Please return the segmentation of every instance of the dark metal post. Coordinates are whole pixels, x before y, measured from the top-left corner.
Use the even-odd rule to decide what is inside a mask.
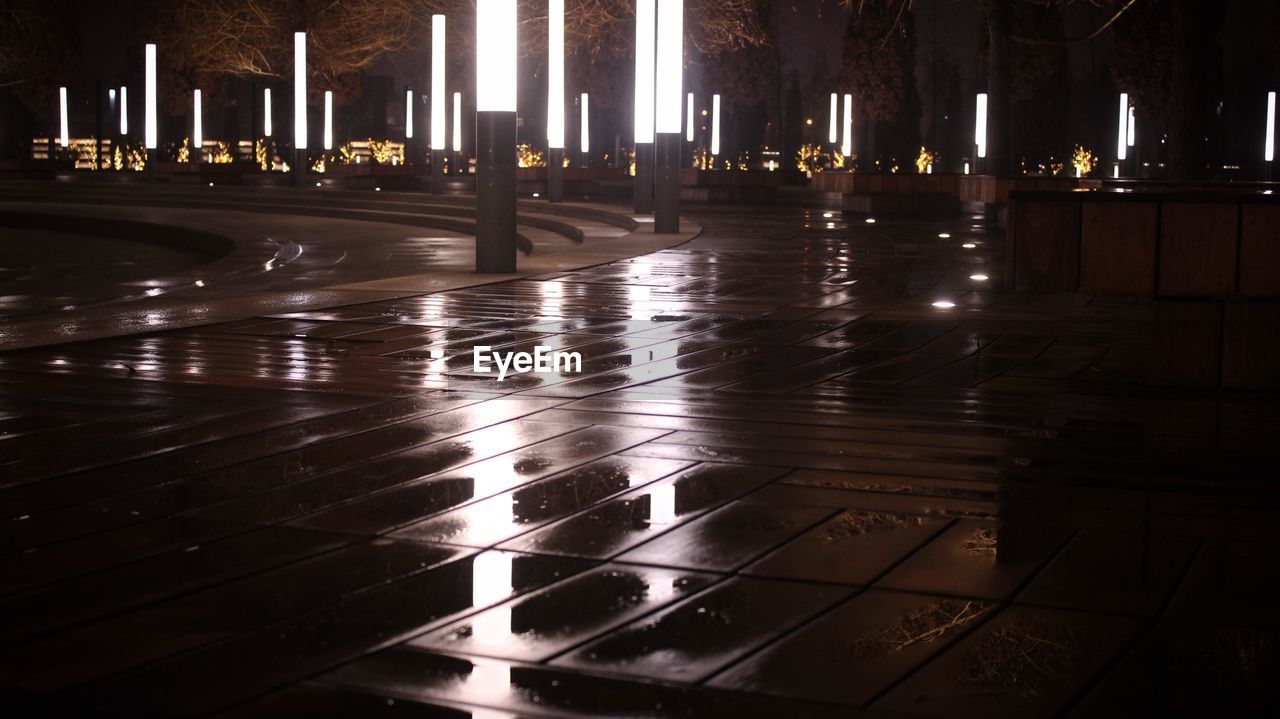
[[[670,234],[678,232],[680,223],[680,165],[682,137],[680,133],[658,133],[656,146],[657,158],[656,187],[654,206],[654,233]]]
[[[637,142],[635,146],[635,176],[633,180],[634,212],[638,214],[647,214],[653,212],[654,194],[654,185],[653,174],[655,150],[653,143],[641,143]]]
[[[445,150],[432,149],[430,153],[430,158],[432,178],[432,193],[437,195],[444,194],[445,187],[444,174],[444,162]]]
[[[565,153],[564,148],[549,148],[548,155],[547,180],[547,194],[549,202],[564,202],[564,182],[563,161]]]
[[[516,271],[516,164],[515,151],[517,132],[515,111],[478,111],[477,115],[476,154],[476,271],[480,273],[510,273]]]
[[[294,185],[298,188],[306,187],[308,155],[307,150],[294,148]]]

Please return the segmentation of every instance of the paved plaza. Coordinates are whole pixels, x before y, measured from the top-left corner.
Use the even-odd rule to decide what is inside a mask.
[[[929,221],[844,215],[835,208],[691,206],[688,238],[643,237],[623,207],[590,206],[605,214],[562,220],[588,232],[580,243],[537,233],[519,276],[485,284],[453,274],[440,292],[423,283],[469,238],[400,241],[391,272],[382,249],[343,264],[334,248],[374,248],[378,232],[405,235],[405,217],[312,219],[311,239],[335,254],[275,273],[238,273],[243,245],[208,277],[209,300],[186,285],[195,271],[176,258],[164,266],[173,293],[121,302],[127,272],[83,292],[81,311],[10,293],[5,314],[53,337],[0,354],[0,607],[9,620],[0,629],[0,683],[19,716],[645,717],[1070,716],[1262,715],[1277,709],[1280,678],[1280,565],[1274,559],[1278,406],[1271,393],[1160,388],[1145,383],[1149,300],[1083,294],[1004,292],[1003,229],[978,212]],[[540,346],[581,353],[583,371],[507,376],[476,372],[473,346],[524,351]],[[149,219],[232,234],[253,223],[231,214],[223,228],[206,221],[190,197]],[[102,331],[100,319],[129,314],[157,317],[155,332],[127,322]],[[391,193],[365,202],[368,212],[412,213]]]

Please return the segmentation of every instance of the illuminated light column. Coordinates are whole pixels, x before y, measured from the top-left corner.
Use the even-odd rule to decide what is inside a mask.
[[[656,0],[637,0],[636,6],[635,81],[635,96],[634,107],[635,115],[634,136],[635,144],[634,211],[638,214],[650,213],[653,209],[654,117],[656,16]]]
[[[325,91],[324,96],[324,118],[323,141],[323,148],[326,152],[332,150],[333,144],[333,96],[332,91]]]
[[[584,165],[589,163],[590,144],[589,121],[589,95],[585,92],[581,94],[580,103],[581,110],[580,131],[580,149],[583,156]]]
[[[272,137],[273,132],[272,117],[272,96],[270,88],[265,88],[263,97],[264,103],[264,114],[263,131],[264,137],[268,138]]]
[[[128,120],[128,98],[126,86],[121,86],[119,92],[119,106],[120,110],[119,127],[121,136],[127,136],[129,131]]]
[[[976,157],[983,160],[986,156],[987,142],[987,103],[988,95],[985,93],[979,93],[976,97],[975,135]],[[977,169],[981,173],[981,167]]]
[[[712,103],[712,112],[711,135],[710,147],[711,155],[716,158],[720,153],[720,104],[721,102],[719,94],[713,94]]]
[[[657,10],[655,85],[657,89],[655,97],[655,119],[657,166],[655,189],[654,232],[659,233],[678,233],[680,228],[680,164],[684,93],[682,85],[683,67],[683,0],[659,0]]]
[[[203,136],[202,113],[202,91],[196,88],[193,92],[193,110],[191,144],[188,153],[188,162],[199,163],[203,161]]]
[[[563,168],[565,137],[564,38],[564,0],[548,0],[548,75],[547,124],[548,157],[547,180],[547,193],[549,202],[563,202],[564,191]]]
[[[446,19],[444,15],[434,14],[432,18],[432,48],[430,94],[430,142],[432,174],[432,194],[442,194],[444,190],[444,158],[447,147],[447,129],[446,122],[448,97],[446,83],[445,37]]]
[[[476,186],[477,200],[476,245],[476,271],[483,273],[508,273],[516,271],[516,217],[517,59],[517,0],[476,0],[476,51],[477,73]]]
[[[155,151],[158,146],[157,107],[157,62],[156,45],[149,43],[145,45],[144,100],[144,142],[147,153],[147,159],[145,167],[149,178],[153,180],[158,158]]]
[[[1264,160],[1266,164],[1267,179],[1271,180],[1275,148],[1276,120],[1276,91],[1268,92],[1267,101],[1267,111],[1265,127],[1264,150]]]
[[[837,93],[831,93],[830,100],[829,134],[828,139],[829,144],[834,146],[839,142],[838,107],[838,97]]]
[[[1127,159],[1128,96],[1127,93],[1120,93],[1117,132],[1116,156],[1118,161],[1123,161]]]
[[[59,90],[60,124],[59,144],[64,149],[69,147],[69,132],[68,111],[67,88],[63,85]]]
[[[462,96],[460,92],[454,92],[453,97],[452,151],[454,157],[451,166],[451,174],[466,174],[461,166],[462,160],[462,126],[461,122],[462,110]]]
[[[686,127],[686,141],[692,143],[695,139],[695,94],[691,92],[687,94]]]
[[[413,114],[413,92],[411,88],[405,87],[405,140],[410,140],[414,137]]]
[[[304,187],[308,166],[308,137],[306,95],[306,32],[294,32],[293,72],[294,77],[293,88],[294,159],[293,168],[296,187]]]
[[[852,94],[845,94],[843,97],[843,116],[841,152],[842,156],[847,160],[851,158],[853,154],[853,142],[852,131],[853,127],[852,106]]]

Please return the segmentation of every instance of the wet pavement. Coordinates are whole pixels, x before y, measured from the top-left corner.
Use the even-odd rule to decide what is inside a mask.
[[[693,207],[704,233],[690,243],[633,258],[431,294],[410,293],[143,334],[0,353],[0,606],[9,618],[0,635],[0,697],[36,715],[562,717],[1272,716],[1280,700],[1280,601],[1274,472],[1280,408],[1272,394],[1167,389],[1144,384],[1146,303],[1132,298],[1000,292],[1002,234],[978,214],[928,221],[844,216],[819,209]],[[470,348],[478,344],[513,350],[539,345],[582,352],[582,373],[520,374],[503,380],[473,370]]]

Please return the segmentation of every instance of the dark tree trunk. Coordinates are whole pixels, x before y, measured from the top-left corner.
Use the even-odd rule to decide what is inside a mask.
[[[998,176],[1012,176],[1014,170],[1010,131],[1012,70],[1011,61],[1011,48],[1013,29],[1013,13],[1012,0],[988,0],[987,27],[989,37],[987,79],[988,111],[986,173]]]

